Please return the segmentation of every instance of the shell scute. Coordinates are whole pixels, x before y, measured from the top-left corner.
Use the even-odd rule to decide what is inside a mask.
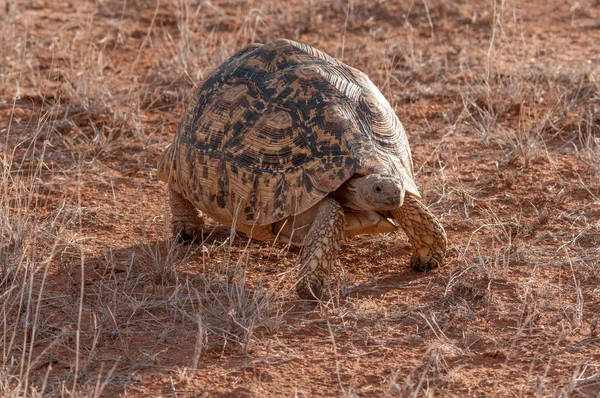
[[[209,75],[197,90],[179,127],[173,144],[160,161],[159,174],[163,179],[175,178],[186,196],[196,198],[198,207],[209,214],[217,214],[220,220],[235,219],[243,223],[266,225],[307,210],[335,190],[355,174],[381,173],[402,176],[410,193],[419,195],[412,177],[412,162],[405,133],[391,106],[366,75],[307,45],[286,40],[278,40],[262,45],[253,45],[240,51]]]

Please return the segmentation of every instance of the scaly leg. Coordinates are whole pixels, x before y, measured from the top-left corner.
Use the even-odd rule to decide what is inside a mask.
[[[181,194],[170,188],[170,201],[172,217],[171,221],[174,235],[177,241],[187,243],[191,243],[197,238],[201,237],[202,230],[204,225],[204,218],[193,204],[182,196]]]
[[[437,219],[426,207],[420,200],[410,194],[406,194],[403,205],[398,209],[392,211],[393,216],[398,222],[407,235],[414,250],[410,263],[414,271],[424,271],[436,268],[440,266],[445,258],[447,243],[447,238],[443,227]]]
[[[344,239],[344,213],[340,204],[332,198],[326,197],[321,202],[313,222],[307,234],[306,241],[301,254],[301,265],[297,292],[300,298],[310,300],[319,299],[322,294],[323,285],[332,268],[334,267],[336,258]]]

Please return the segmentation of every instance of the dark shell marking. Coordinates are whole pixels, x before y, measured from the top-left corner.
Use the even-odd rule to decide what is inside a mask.
[[[355,174],[365,175],[379,173],[402,177],[409,192],[420,196],[413,181],[412,161],[405,132],[390,105],[365,74],[309,46],[287,40],[277,40],[264,45],[252,45],[238,52],[208,76],[195,93],[178,130],[173,144],[161,160],[158,171],[161,178],[177,185],[182,194],[208,213],[237,215],[238,221],[244,224],[266,225],[300,213],[313,206]]]

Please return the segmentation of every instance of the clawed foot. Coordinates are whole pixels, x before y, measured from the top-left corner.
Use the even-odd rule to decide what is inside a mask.
[[[440,267],[443,263],[446,254],[447,242],[446,234],[443,227],[439,221],[427,208],[419,199],[411,195],[406,195],[404,205],[391,213],[392,214],[406,234],[413,248],[414,252],[410,261],[410,265],[414,271],[422,272],[434,269]]]
[[[173,221],[172,224],[173,234],[177,242],[187,244],[193,243],[202,239],[202,226],[188,221]]]
[[[440,267],[440,261],[433,258],[429,256],[425,257],[421,256],[417,253],[416,253],[411,257],[410,264],[413,270],[419,272],[423,272],[435,269]]]
[[[442,264],[445,257],[445,249],[446,245],[444,240],[443,245],[439,245],[432,247],[422,246],[424,247],[416,247],[410,261],[410,264],[413,270],[419,272],[423,272],[439,268]]]
[[[300,299],[313,301],[321,299],[323,292],[323,283],[317,279],[313,277],[306,277],[299,282],[296,287],[297,293]]]

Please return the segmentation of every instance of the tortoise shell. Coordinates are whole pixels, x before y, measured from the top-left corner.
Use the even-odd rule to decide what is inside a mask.
[[[402,178],[407,192],[420,198],[414,181],[411,155],[405,131],[387,100],[365,74],[308,45],[288,40],[276,40],[263,45],[251,45],[235,54],[207,77],[196,91],[176,134],[173,144],[166,150],[159,164],[159,178],[176,185],[188,199],[209,215],[219,215],[218,219],[252,225],[267,225],[303,212],[316,204],[352,177],[373,174],[393,175]]]

